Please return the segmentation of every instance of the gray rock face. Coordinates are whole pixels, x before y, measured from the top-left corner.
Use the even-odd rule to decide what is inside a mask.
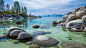
[[[86,21],[86,16],[83,16],[82,18],[85,23]]]
[[[63,18],[62,16],[61,22],[65,22],[67,20],[68,16],[64,16]]]
[[[82,18],[85,14],[86,16],[86,8],[82,7],[80,10],[79,9],[77,13],[76,11],[76,16],[78,16]]]
[[[86,27],[85,26],[85,22],[84,24],[83,20],[79,19],[75,20],[74,20],[67,23],[66,26],[68,28],[74,28],[78,29]]]
[[[40,26],[36,24],[35,25],[34,23],[33,28],[39,28]]]
[[[76,12],[82,8],[83,7],[79,7],[75,9],[75,13]]]
[[[14,30],[20,30],[24,32],[27,32],[22,29],[18,27],[12,27],[8,29],[6,33],[6,36],[10,36],[10,33]]]
[[[73,21],[73,20],[80,19],[80,17],[78,16],[69,16],[66,22]]]
[[[18,36],[19,34],[20,33],[24,31],[18,30],[13,30],[10,34],[10,36]]]
[[[24,32],[21,32],[20,34],[19,32],[18,39],[24,39],[28,38],[28,39],[33,37],[28,33]]]
[[[66,24],[66,22],[64,22],[59,24],[62,26],[65,26]]]
[[[72,11],[67,14],[68,15],[69,15],[75,11]]]
[[[77,42],[71,41],[63,41],[61,44],[62,48],[85,48],[84,45],[81,44]]]

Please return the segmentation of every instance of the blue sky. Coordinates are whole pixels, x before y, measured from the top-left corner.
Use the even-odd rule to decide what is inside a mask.
[[[4,0],[5,5],[8,4],[11,6],[9,7],[13,6],[13,5],[15,1],[19,1],[21,7],[24,6],[26,6],[28,11],[28,15],[30,12],[34,15],[43,15],[56,14],[66,14],[71,11],[73,11],[78,7],[82,7],[86,5],[86,0]]]

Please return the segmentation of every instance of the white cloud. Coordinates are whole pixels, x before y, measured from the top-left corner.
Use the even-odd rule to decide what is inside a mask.
[[[54,6],[59,6],[69,4],[69,2],[74,1],[72,0],[65,0],[67,1],[61,0],[12,0],[15,1],[19,1],[19,2],[24,4],[26,6],[31,9],[41,9]]]
[[[78,7],[76,3],[70,3],[73,1],[77,1],[78,3],[78,0],[12,0],[15,1],[19,1],[20,5],[21,3],[22,5],[27,7],[28,11],[28,13],[31,12],[36,15],[37,13],[37,15],[40,14],[38,15],[42,14],[40,15],[44,14],[42,15],[47,14],[59,14],[63,13],[64,14],[70,12],[68,11],[72,11],[77,7]],[[70,6],[67,6],[68,5]],[[32,10],[33,10],[33,11],[32,12]]]

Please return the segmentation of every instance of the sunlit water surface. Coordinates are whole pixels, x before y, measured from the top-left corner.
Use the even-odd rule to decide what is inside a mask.
[[[42,17],[44,18],[34,19],[29,19],[25,20],[27,19],[22,20],[20,20],[24,22],[20,25],[15,24],[15,21],[17,20],[11,21],[13,20],[7,21],[9,20],[5,21],[7,20],[4,21],[0,20],[0,34],[5,35],[6,32],[8,28],[13,27],[19,27],[23,29],[29,33],[32,34],[34,33],[32,32],[39,31],[51,32],[51,34],[46,34],[42,36],[45,36],[50,37],[56,39],[58,41],[59,41],[58,47],[59,46],[61,48],[60,45],[61,42],[64,41],[75,41],[80,43],[86,45],[86,33],[84,32],[72,32],[68,30],[63,27],[62,28],[59,24],[55,26],[52,25],[52,21],[56,21],[61,20],[61,17]],[[9,39],[1,39],[0,46],[0,48],[29,48],[30,45],[25,45],[25,43],[14,44],[13,42],[17,40]],[[37,24],[44,27],[48,27],[47,28],[43,28],[42,30],[42,28],[34,29],[32,27],[33,24]],[[68,40],[67,36],[68,37],[71,37],[72,40]],[[37,36],[39,36],[38,34]],[[30,21],[31,20],[33,21]],[[51,46],[51,48],[52,48],[52,47]]]

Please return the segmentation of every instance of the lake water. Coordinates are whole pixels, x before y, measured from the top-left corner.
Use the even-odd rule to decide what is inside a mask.
[[[22,20],[20,20],[24,22],[20,25],[15,24],[15,21],[17,20],[11,21],[12,20],[8,21],[9,20],[5,21],[0,20],[0,34],[5,35],[6,32],[8,28],[13,27],[19,27],[23,29],[29,33],[32,34],[34,33],[32,32],[39,31],[51,32],[51,34],[46,34],[42,36],[45,36],[50,37],[55,39],[60,42],[59,43],[59,45],[58,43],[59,48],[61,48],[60,43],[63,41],[75,41],[80,43],[86,45],[86,33],[84,32],[72,32],[68,30],[63,27],[62,28],[59,24],[55,26],[52,25],[52,21],[56,21],[61,20],[61,17],[45,17],[41,18],[33,19],[29,19],[25,20],[27,19]],[[30,45],[25,45],[25,43],[14,44],[13,42],[17,40],[9,39],[5,39],[7,38],[3,39],[0,39],[1,40],[0,44],[0,48],[29,48]],[[33,23],[34,24],[37,24],[44,27],[48,27],[46,28],[40,28],[36,29],[32,28]],[[68,37],[71,37],[72,40],[68,40],[67,36]],[[32,20],[31,22],[29,21]],[[39,36],[38,34],[37,36]],[[53,48],[52,46],[51,48]]]

